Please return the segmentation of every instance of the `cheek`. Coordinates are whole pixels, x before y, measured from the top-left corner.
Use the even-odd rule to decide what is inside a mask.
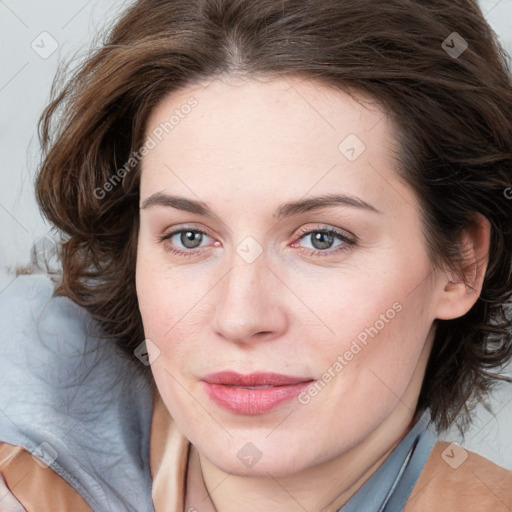
[[[182,286],[183,280],[173,277],[181,272],[169,267],[158,250],[149,247],[143,242],[139,242],[136,271],[136,287],[139,307],[143,321],[146,334],[161,337],[183,313],[182,310],[186,308],[192,298],[194,287]]]
[[[394,280],[385,279],[377,273],[371,274],[350,275],[346,274],[327,279],[324,283],[318,283],[317,290],[321,289],[321,293],[310,293],[307,297],[307,303],[311,310],[315,312],[325,326],[326,340],[327,344],[339,349],[343,349],[345,345],[355,338],[363,342],[376,330],[380,332],[386,329],[395,319],[399,313],[402,298],[399,288]]]
[[[186,363],[197,348],[197,341],[202,338],[200,332],[204,328],[205,320],[211,313],[207,297],[208,290],[212,287],[207,274],[203,273],[201,279],[195,274],[192,268],[178,267],[171,267],[167,265],[161,256],[152,255],[150,251],[139,250],[137,263],[136,278],[137,296],[144,329],[145,336],[153,341],[165,359],[172,360],[173,366],[186,367]]]
[[[432,300],[430,286],[427,279],[417,286],[419,276],[428,273],[426,263],[424,270],[419,264],[414,271],[414,275],[405,272],[406,266],[395,265],[399,271],[384,273],[370,272],[355,279],[348,277],[331,281],[330,286],[331,291],[328,301],[315,300],[315,295],[309,297],[312,310],[321,312],[322,319],[331,331],[316,347],[315,352],[310,354],[310,358],[318,363],[316,370],[342,376],[334,379],[342,397],[346,391],[357,389],[358,397],[366,396],[369,401],[384,393],[387,384],[391,389],[402,390],[409,381],[416,366],[433,321],[428,303]],[[372,386],[377,386],[382,392],[376,393]],[[330,377],[324,373],[326,380]]]

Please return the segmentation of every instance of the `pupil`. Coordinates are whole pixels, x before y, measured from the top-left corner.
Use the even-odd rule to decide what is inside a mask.
[[[181,241],[185,247],[189,248],[193,248],[197,247],[200,243],[201,234],[197,232],[190,231],[186,231],[181,234]]]
[[[317,232],[313,237],[313,245],[318,249],[324,249],[329,248],[329,247],[332,243],[333,240],[333,236],[327,233]]]

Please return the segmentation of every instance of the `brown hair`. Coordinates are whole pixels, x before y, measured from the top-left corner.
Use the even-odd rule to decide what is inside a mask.
[[[138,232],[138,149],[144,145],[146,121],[150,112],[168,93],[223,73],[251,78],[297,76],[317,80],[344,91],[362,92],[383,106],[396,123],[400,145],[400,171],[420,199],[426,241],[433,264],[461,270],[463,252],[457,241],[462,229],[471,223],[475,213],[482,213],[491,223],[490,259],[481,294],[473,308],[461,318],[437,322],[436,334],[418,405],[431,408],[433,419],[440,430],[448,427],[457,417],[467,423],[471,407],[484,398],[498,378],[495,373],[511,358],[512,346],[506,303],[512,295],[512,201],[509,197],[512,184],[512,87],[506,55],[474,0],[138,0],[123,14],[104,41],[54,94],[39,123],[44,158],[36,185],[37,200],[44,214],[65,236],[62,248],[62,277],[56,293],[67,296],[88,310],[101,324],[105,336],[112,336],[130,357],[144,338],[135,287],[136,244]]]

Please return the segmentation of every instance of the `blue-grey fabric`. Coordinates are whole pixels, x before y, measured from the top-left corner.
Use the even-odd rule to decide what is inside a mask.
[[[149,443],[153,393],[148,379],[135,370],[135,363],[122,356],[113,341],[96,337],[97,327],[88,314],[69,299],[52,296],[54,285],[45,275],[18,276],[13,282],[4,279],[0,291],[7,286],[0,295],[0,441],[22,446],[44,461],[75,488],[95,512],[154,512],[151,495],[151,479],[149,465]]]
[[[52,296],[54,287],[50,279],[41,274],[0,281],[0,385],[0,441],[24,447],[52,468],[75,488],[95,512],[154,512],[151,495],[151,480],[149,462],[149,443],[151,423],[153,390],[149,379],[136,370],[136,363],[122,356],[112,340],[98,338],[98,327],[85,310],[66,298]],[[398,512],[402,510],[437,439],[429,426],[429,415],[427,410],[377,471],[340,511],[345,512]]]
[[[409,497],[437,440],[435,430],[430,421],[430,414],[427,409],[413,427],[395,448],[391,454],[373,475],[345,505],[338,512],[402,512]]]

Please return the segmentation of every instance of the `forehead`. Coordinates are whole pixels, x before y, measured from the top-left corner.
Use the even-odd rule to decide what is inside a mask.
[[[146,124],[149,132],[166,123],[174,116],[172,132],[175,137],[190,135],[188,129],[193,123],[193,130],[197,135],[204,131],[209,132],[209,139],[218,143],[218,138],[227,143],[243,138],[245,134],[262,137],[269,145],[275,139],[268,135],[278,135],[281,142],[297,137],[317,143],[320,137],[329,144],[350,133],[362,135],[372,130],[372,137],[387,137],[392,139],[394,129],[378,103],[359,92],[355,96],[315,81],[291,77],[279,79],[264,80],[233,78],[222,78],[184,87],[167,95],[152,112]],[[197,102],[193,109],[186,107],[192,98]],[[227,144],[218,144],[221,149]]]
[[[314,81],[288,77],[274,80],[238,79],[218,79],[185,87],[166,96],[148,117],[147,136],[160,139],[142,162],[141,195],[176,186],[183,188],[180,177],[196,192],[203,196],[213,189],[218,191],[251,188],[255,195],[257,185],[264,185],[264,189],[286,187],[291,196],[303,195],[313,188],[319,193],[329,192],[333,187],[344,187],[348,193],[375,196],[392,179],[396,179],[398,146],[394,125],[377,103],[362,95],[356,97]]]

